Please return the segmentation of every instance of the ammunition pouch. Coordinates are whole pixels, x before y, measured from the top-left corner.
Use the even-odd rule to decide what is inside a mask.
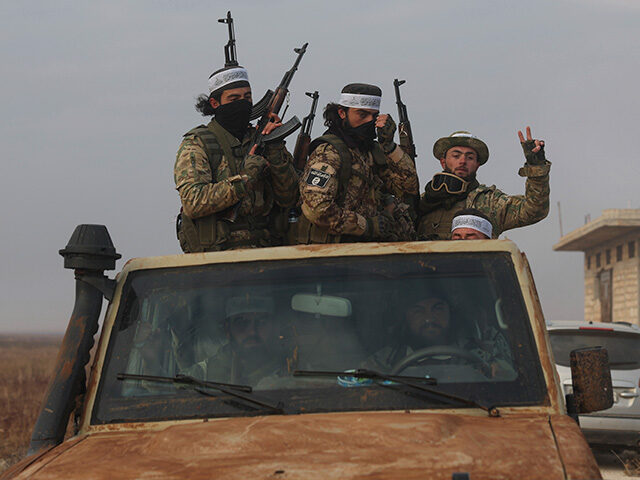
[[[233,223],[217,219],[216,214],[196,219],[191,219],[182,212],[178,233],[178,237],[183,253],[193,253],[217,251],[246,247],[264,247],[272,245],[268,228],[269,223],[267,218],[254,219],[247,217]]]
[[[290,243],[295,244],[321,244],[344,243],[352,243],[366,241],[361,237],[350,235],[330,234],[328,228],[319,226],[309,221],[303,213],[296,223],[290,224],[288,236]]]

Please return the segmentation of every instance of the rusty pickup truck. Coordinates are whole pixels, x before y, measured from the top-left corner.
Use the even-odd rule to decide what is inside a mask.
[[[3,478],[36,479],[134,479],[449,479],[601,479],[598,468],[577,423],[578,414],[608,407],[612,398],[605,351],[595,349],[573,352],[574,392],[565,399],[557,375],[542,312],[527,260],[514,243],[506,240],[346,244],[282,247],[130,259],[114,280],[105,275],[119,257],[104,226],[80,225],[61,254],[76,277],[76,303],[31,442],[30,455],[4,473]],[[101,331],[88,373],[86,367],[98,327]],[[102,323],[98,322],[104,297],[109,305]]]

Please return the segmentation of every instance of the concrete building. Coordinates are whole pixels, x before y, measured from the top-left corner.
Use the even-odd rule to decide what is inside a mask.
[[[556,251],[581,251],[585,253],[584,264],[584,321],[604,322],[619,321],[640,324],[640,209],[609,209],[603,211],[602,216],[563,236],[553,248]]]

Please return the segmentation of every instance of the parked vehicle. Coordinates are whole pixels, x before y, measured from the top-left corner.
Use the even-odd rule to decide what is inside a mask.
[[[31,441],[31,455],[7,471],[1,478],[38,479],[196,478],[389,479],[600,479],[597,464],[574,418],[567,415],[537,294],[526,259],[511,241],[372,243],[268,248],[132,259],[112,281],[103,274],[118,257],[104,226],[79,226],[62,254],[76,276],[76,303]],[[567,398],[572,412],[587,412],[610,407],[612,398],[605,350],[595,348],[572,353],[575,392]],[[85,370],[104,297],[109,299],[97,349],[86,383]],[[76,419],[70,438],[65,439],[69,415]]]
[[[548,329],[557,369],[563,387],[566,394],[572,393],[572,387],[569,352],[576,349],[588,347],[601,346],[607,349],[611,371],[613,390],[613,405],[610,409],[579,416],[581,427],[589,443],[596,445],[619,446],[639,448],[640,442],[640,326],[620,322],[612,323],[576,322],[548,322]]]

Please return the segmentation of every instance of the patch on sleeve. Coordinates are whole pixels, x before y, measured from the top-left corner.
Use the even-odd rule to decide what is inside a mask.
[[[325,188],[329,179],[331,178],[331,175],[327,173],[317,169],[311,168],[307,176],[305,181],[307,185],[314,186],[322,188]]]

